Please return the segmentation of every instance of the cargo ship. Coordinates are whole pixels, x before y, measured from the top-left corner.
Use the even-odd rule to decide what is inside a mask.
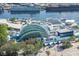
[[[45,8],[46,10],[46,12],[70,12],[75,11],[79,11],[79,5],[70,5],[68,6],[60,6],[54,7],[50,6]]]
[[[26,6],[12,6],[10,10],[10,11],[12,14],[19,13],[19,14],[22,13],[39,13],[40,12],[40,8],[33,6],[28,7]]]

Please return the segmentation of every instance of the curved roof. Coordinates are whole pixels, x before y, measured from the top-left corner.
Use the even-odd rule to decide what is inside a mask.
[[[25,39],[30,38],[34,36],[35,37],[41,36],[44,37],[48,37],[49,33],[50,34],[49,30],[47,26],[43,24],[30,24],[28,25],[24,25],[22,29],[21,30],[20,35],[20,39],[18,41]]]

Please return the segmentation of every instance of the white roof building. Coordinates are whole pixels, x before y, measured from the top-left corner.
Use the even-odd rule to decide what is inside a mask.
[[[69,23],[75,23],[75,20],[67,20],[64,22]]]

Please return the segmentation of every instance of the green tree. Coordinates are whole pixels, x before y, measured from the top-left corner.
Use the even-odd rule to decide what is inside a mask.
[[[0,27],[0,47],[6,43],[7,41],[7,34],[8,36],[7,30],[7,26],[3,24],[1,24]]]
[[[36,55],[39,49],[43,46],[43,42],[42,41],[35,38],[30,38],[32,39],[26,40],[25,45],[23,45],[24,47],[23,46],[24,50],[23,48],[24,52],[23,55]]]
[[[49,57],[50,54],[50,51],[46,51],[46,53]]]
[[[15,43],[15,41],[11,40],[9,41],[5,44],[1,46],[0,51],[0,55],[5,56],[17,56],[19,53],[17,52],[20,52],[21,55],[35,55],[39,52],[38,51],[43,45],[42,46],[43,42],[40,40],[38,40],[33,38],[28,40],[27,39],[24,43],[23,41],[21,42]]]
[[[75,26],[73,26],[74,28],[79,29],[79,25]]]
[[[74,36],[72,36],[67,40],[71,41],[75,41],[76,39],[76,37]]]
[[[3,45],[0,50],[1,55],[10,56],[17,56],[18,54],[19,49],[20,51],[20,45],[19,44],[12,41],[7,42],[5,45]],[[4,52],[5,52],[5,53],[4,54]]]
[[[43,47],[43,42],[40,40],[36,40],[35,48],[36,47],[37,49],[41,49],[39,48]]]
[[[14,22],[16,21],[16,17],[14,17],[10,19],[13,23]]]
[[[65,40],[62,42],[62,46],[59,46],[64,49],[72,47],[72,46],[69,40]]]
[[[26,45],[26,46],[23,51],[24,51],[23,55],[34,55],[35,53],[35,46],[31,44],[30,44]]]

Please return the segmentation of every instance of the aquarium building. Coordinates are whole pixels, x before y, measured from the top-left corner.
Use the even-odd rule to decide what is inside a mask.
[[[20,32],[19,39],[16,41],[20,41],[25,40],[31,38],[36,37],[45,38],[43,37],[47,38],[48,38],[48,37],[50,34],[49,28],[44,24],[28,24],[27,26],[27,24],[23,26]]]

